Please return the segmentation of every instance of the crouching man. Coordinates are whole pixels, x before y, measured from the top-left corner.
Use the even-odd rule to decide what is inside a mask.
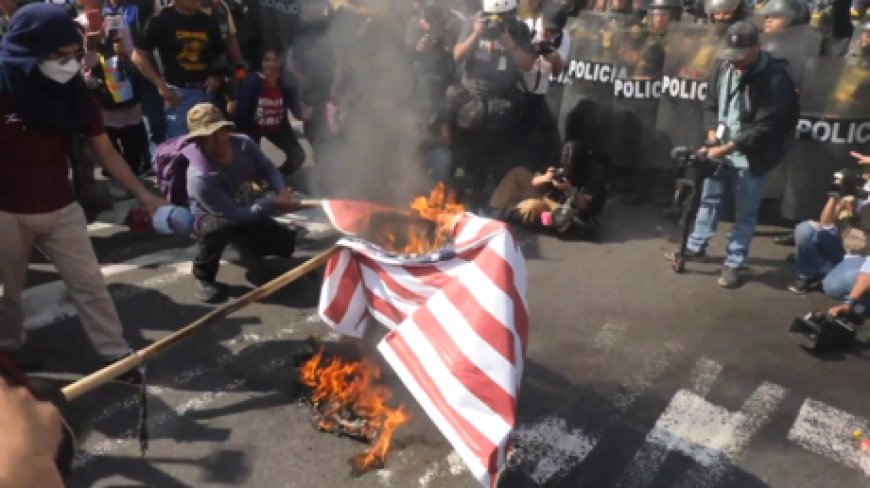
[[[490,199],[491,215],[500,218],[515,218],[528,225],[541,225],[552,229],[558,234],[590,239],[596,236],[599,225],[598,219],[604,207],[607,191],[608,164],[604,156],[595,153],[582,144],[568,141],[563,147],[561,161],[558,167],[548,167],[542,173],[534,174],[524,167],[515,167],[508,172],[495,189]]]
[[[281,174],[253,140],[244,135],[230,133],[233,123],[225,120],[217,107],[207,102],[193,106],[187,115],[188,132],[187,139],[193,142],[203,158],[191,158],[187,171],[187,189],[196,223],[198,247],[192,271],[198,281],[197,298],[209,304],[226,300],[226,286],[216,281],[221,255],[228,244],[233,243],[243,256],[290,256],[294,249],[296,234],[287,225],[282,225],[271,218],[272,213],[292,211],[300,207],[284,184]]]

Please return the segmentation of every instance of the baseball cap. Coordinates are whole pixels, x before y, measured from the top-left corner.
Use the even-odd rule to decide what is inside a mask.
[[[235,124],[225,119],[219,109],[214,105],[210,103],[199,103],[191,108],[187,114],[188,133],[186,136],[187,139],[198,137],[209,136],[223,128],[234,128]]]
[[[759,32],[756,26],[750,22],[746,21],[739,21],[728,27],[724,40],[724,45],[720,52],[720,58],[730,61],[738,61],[744,58],[749,52],[754,47],[759,43]]]

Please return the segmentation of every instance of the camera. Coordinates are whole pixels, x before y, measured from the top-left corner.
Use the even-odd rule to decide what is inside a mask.
[[[677,162],[680,169],[690,169],[701,170],[708,173],[713,173],[719,167],[719,162],[712,160],[701,154],[696,149],[686,146],[677,146],[672,149],[671,154],[671,158]]]
[[[834,173],[833,178],[828,190],[828,195],[834,197],[842,198],[847,196],[851,196],[862,199],[866,199],[870,195],[863,187],[864,180],[860,174],[854,170],[843,169]]]
[[[507,25],[508,19],[504,16],[497,14],[483,14],[482,18],[484,21],[484,28],[481,37],[490,41],[496,41],[501,35],[507,31]]]
[[[553,177],[553,181],[560,183],[564,182],[566,178],[566,172],[564,168],[557,168],[555,172]]]
[[[857,327],[863,322],[863,318],[854,314],[846,316],[833,316],[818,312],[812,312],[803,317],[795,318],[790,328],[790,332],[800,335],[809,340],[809,344],[801,344],[804,349],[814,352],[828,352],[846,349],[852,345],[857,335]]]

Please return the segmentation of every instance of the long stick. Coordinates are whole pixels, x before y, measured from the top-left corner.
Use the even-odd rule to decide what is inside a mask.
[[[144,362],[162,353],[205,326],[220,320],[254,302],[262,299],[273,294],[280,289],[314,270],[323,264],[338,250],[338,246],[333,246],[291,270],[256,289],[252,290],[236,300],[217,308],[181,329],[165,337],[119,361],[93,373],[63,388],[62,393],[68,401],[74,400],[139,366]]]

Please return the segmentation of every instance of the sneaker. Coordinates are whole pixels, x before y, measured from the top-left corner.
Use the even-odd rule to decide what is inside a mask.
[[[687,248],[684,257],[686,261],[702,261],[706,259],[706,254],[704,250],[697,251],[693,251]],[[667,260],[672,261],[676,260],[676,256],[679,251],[670,251],[672,252],[667,252],[663,255]]]
[[[790,233],[774,237],[773,242],[778,245],[785,246],[795,246],[795,237],[794,232],[790,232]]]
[[[225,284],[214,281],[197,280],[197,288],[195,296],[199,300],[206,303],[218,303],[222,302],[226,299],[227,289]]]
[[[718,280],[719,285],[725,288],[732,289],[737,287],[741,285],[741,280],[740,276],[739,269],[734,267],[725,266],[722,271],[722,273]]]
[[[794,282],[788,285],[788,290],[796,294],[803,294],[814,291],[821,290],[822,283],[820,279],[799,279]]]
[[[140,385],[145,381],[139,367],[136,367],[131,370],[115,379],[115,380],[134,385]],[[135,353],[131,351],[131,352],[103,361],[103,366],[106,367],[111,365]]]

